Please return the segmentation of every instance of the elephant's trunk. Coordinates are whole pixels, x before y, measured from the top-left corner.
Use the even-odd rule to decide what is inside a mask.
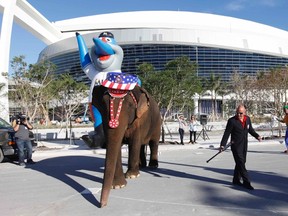
[[[105,134],[106,142],[106,153],[105,168],[104,172],[102,188],[100,202],[101,207],[107,206],[109,194],[112,187],[115,188],[120,188],[125,186],[127,182],[126,182],[122,167],[121,150],[122,142],[128,123],[128,119],[125,114],[126,113],[121,112],[119,119],[119,126],[115,128],[110,128],[110,126],[106,125],[103,127],[107,129]],[[118,113],[117,107],[119,107],[120,100],[114,100],[114,113]],[[106,115],[106,119],[103,119],[103,122],[109,122],[109,115]],[[111,110],[107,103],[108,110],[107,113]]]
[[[114,182],[115,175],[119,175],[119,171],[123,176],[124,180],[125,180],[122,168],[121,149],[122,139],[124,131],[123,130],[123,126],[122,128],[119,132],[119,130],[112,129],[112,130],[108,132],[107,140],[106,153],[105,168],[104,172],[102,188],[100,201],[101,207],[107,206],[109,194]],[[115,170],[117,169],[118,171]]]
[[[106,154],[105,167],[103,181],[102,187],[101,196],[100,200],[101,208],[107,205],[108,201],[109,194],[111,189],[115,173],[116,166],[118,154],[118,148],[110,145],[107,145]]]

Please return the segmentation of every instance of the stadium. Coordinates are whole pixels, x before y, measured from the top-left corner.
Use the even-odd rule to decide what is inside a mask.
[[[45,43],[47,47],[40,52],[38,61],[45,59],[54,63],[57,67],[56,74],[68,73],[73,76],[75,80],[84,82],[90,86],[90,81],[81,69],[75,32],[81,33],[89,49],[93,46],[92,38],[97,36],[104,31],[109,31],[113,33],[118,44],[123,48],[124,56],[122,67],[122,72],[136,73],[139,65],[143,63],[151,63],[157,71],[161,71],[167,62],[181,56],[188,56],[192,62],[197,62],[197,76],[202,77],[209,77],[211,73],[221,77],[223,82],[229,82],[234,72],[247,75],[254,75],[259,71],[265,71],[277,67],[288,65],[288,32],[274,27],[246,20],[213,14],[179,11],[145,11],[123,12],[82,17],[52,22],[48,20],[26,1],[16,0],[15,2],[5,1],[0,1],[0,13],[6,10],[10,13],[3,13],[7,24],[11,25],[14,21]],[[10,51],[10,39],[12,32],[12,26],[2,31],[0,41],[3,47],[3,52],[8,54],[0,57],[0,65],[1,71],[8,71],[9,60],[7,56]],[[200,112],[209,113],[211,108],[211,98],[195,98],[193,103],[201,108],[195,107],[195,113]],[[6,113],[8,110],[8,98],[5,100]],[[0,75],[0,80],[7,82],[4,76]],[[219,106],[220,107],[221,99],[219,99]]]
[[[242,74],[254,75],[259,71],[264,71],[279,66],[284,66],[288,64],[288,32],[280,29],[250,21],[229,17],[217,15],[201,13],[176,11],[139,11],[135,12],[124,12],[82,17],[60,21],[51,24],[61,31],[61,40],[47,46],[39,55],[39,61],[45,58],[57,65],[57,73],[68,73],[78,80],[90,84],[90,81],[82,71],[80,66],[77,43],[75,36],[75,31],[82,34],[89,49],[93,44],[92,38],[97,37],[103,31],[111,31],[119,45],[123,48],[124,56],[122,67],[123,72],[133,73],[137,72],[137,66],[145,62],[151,63],[156,70],[162,70],[167,62],[180,56],[189,56],[190,60],[198,64],[197,72],[198,76],[207,77],[212,73],[221,76],[222,81],[229,81],[233,72],[236,71]]]

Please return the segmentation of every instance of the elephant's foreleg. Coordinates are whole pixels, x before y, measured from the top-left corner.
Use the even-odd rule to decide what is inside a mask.
[[[150,152],[150,156],[149,167],[156,168],[158,167],[158,141],[152,140],[149,142]]]
[[[139,167],[140,151],[141,145],[136,142],[131,143],[133,144],[129,144],[129,148],[128,165],[128,169],[125,175],[126,178],[136,178],[140,176]]]
[[[116,165],[115,173],[113,181],[112,186],[113,189],[117,189],[122,188],[126,186],[127,182],[125,179],[124,173],[123,172],[122,161],[121,157],[122,159],[121,149],[118,154],[118,157]]]
[[[147,152],[147,145],[143,145],[141,146],[140,155],[140,161],[139,165],[142,169],[143,168],[147,167],[147,162],[146,158]]]

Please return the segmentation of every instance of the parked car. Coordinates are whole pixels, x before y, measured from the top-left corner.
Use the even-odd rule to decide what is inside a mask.
[[[0,163],[3,162],[3,161],[5,158],[16,159],[18,158],[18,149],[15,140],[15,132],[13,128],[10,124],[0,117]],[[35,142],[34,134],[31,130],[29,133],[29,136],[31,140],[33,148],[34,151],[37,146],[37,142]]]

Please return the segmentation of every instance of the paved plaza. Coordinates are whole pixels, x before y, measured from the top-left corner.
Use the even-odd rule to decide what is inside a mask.
[[[216,154],[223,131],[213,133],[208,132],[209,140],[198,139],[198,143],[194,145],[190,144],[180,145],[171,144],[167,145],[160,145],[159,154],[159,168],[155,170],[143,169],[139,178],[135,179],[129,179],[126,188],[111,191],[108,206],[101,209],[99,205],[105,153],[102,149],[94,150],[88,149],[82,140],[75,140],[72,146],[68,141],[38,142],[41,147],[33,154],[33,158],[38,164],[22,167],[10,162],[0,164],[0,178],[1,182],[0,195],[1,215],[10,216],[78,216],[103,215],[132,216],[153,215],[157,216],[188,215],[211,215],[215,216],[242,215],[268,215],[288,215],[288,176],[287,167],[288,155],[283,153],[284,147],[277,139],[258,142],[250,138],[247,166],[255,190],[251,191],[231,184],[234,165],[231,150],[224,151],[208,163],[206,161]],[[123,161],[124,171],[127,167],[127,148],[123,146]]]

